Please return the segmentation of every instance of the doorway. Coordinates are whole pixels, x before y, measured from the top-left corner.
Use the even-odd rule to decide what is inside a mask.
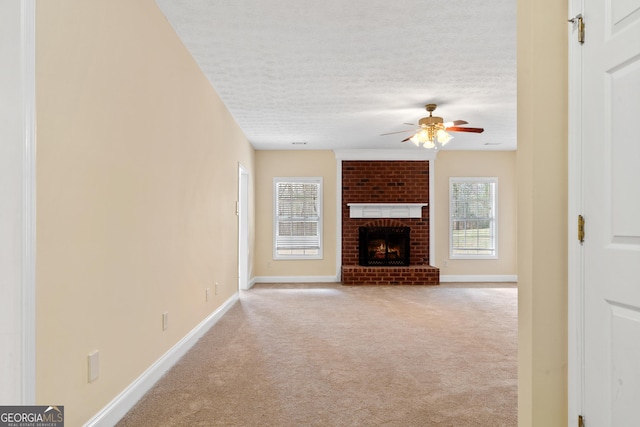
[[[237,211],[238,219],[238,290],[249,290],[248,277],[249,253],[248,236],[249,232],[248,227],[249,222],[248,217],[248,203],[249,199],[248,195],[249,177],[248,171],[243,165],[239,163],[238,168],[238,176],[239,180],[238,193],[238,207]]]

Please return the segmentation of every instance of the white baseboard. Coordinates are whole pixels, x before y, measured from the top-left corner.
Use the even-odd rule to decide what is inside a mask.
[[[254,277],[250,279],[247,285],[247,290],[251,289],[255,284],[256,282],[256,278]]]
[[[326,282],[336,283],[341,281],[335,276],[256,276],[251,279],[249,283],[249,289],[257,283],[328,283]],[[490,282],[517,282],[517,275],[440,275],[440,282],[464,282],[462,283],[477,282],[483,283]]]
[[[251,281],[253,284],[258,283],[314,283],[341,282],[337,276],[255,276]]]
[[[231,307],[239,298],[239,294],[236,292],[216,310],[187,334],[131,384],[84,425],[85,427],[92,426],[101,427],[113,426],[125,415],[180,358],[184,356],[187,352]]]
[[[337,276],[254,276],[249,283],[249,289],[257,283],[325,283],[329,282],[334,283],[340,282]],[[483,283],[490,282],[517,282],[517,275],[440,275],[440,282],[462,282],[466,283],[473,282],[479,282]]]
[[[517,275],[440,275],[440,282],[462,282],[466,283],[471,282],[517,282]]]

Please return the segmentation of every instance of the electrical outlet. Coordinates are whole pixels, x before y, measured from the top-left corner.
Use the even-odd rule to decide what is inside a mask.
[[[448,266],[448,261],[445,259],[443,262],[443,266],[446,267]]]
[[[216,282],[214,288],[214,295],[218,295],[218,282]]]
[[[163,331],[168,329],[168,312],[164,312],[162,316],[162,329]]]
[[[88,355],[88,382],[91,383],[98,379],[99,375],[99,352],[96,350]]]

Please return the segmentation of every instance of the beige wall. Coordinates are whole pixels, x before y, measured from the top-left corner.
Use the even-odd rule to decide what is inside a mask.
[[[518,190],[518,262],[519,298],[519,427],[567,426],[567,126],[567,2],[552,0],[518,0],[518,149],[516,162]]]
[[[337,200],[336,183],[336,161],[332,151],[256,151],[256,209],[260,213],[256,219],[256,259],[254,272],[258,279],[267,277],[336,276],[336,261],[335,244],[337,237],[335,212]],[[517,275],[516,252],[516,205],[515,152],[483,152],[446,151],[439,153],[435,163],[436,249],[436,265],[441,268],[441,275],[494,276]],[[273,206],[273,178],[279,176],[322,176],[324,180],[324,205],[325,221],[324,225],[325,255],[323,260],[295,261],[273,260],[272,252]],[[499,212],[500,218],[499,241],[499,260],[449,260],[448,217],[449,195],[448,182],[449,176],[499,176]],[[446,258],[448,266],[443,267]]]
[[[75,426],[87,421],[197,325],[237,291],[237,219],[235,213],[238,183],[238,162],[242,162],[253,178],[254,152],[229,113],[152,0],[85,1],[38,1],[37,14],[37,320],[37,403],[64,405],[68,425]],[[96,349],[100,352],[100,378],[91,384],[87,380],[87,355]],[[205,289],[219,281],[218,294],[205,302]],[[169,330],[162,331],[162,312],[169,312]]]
[[[432,265],[439,267],[441,276],[453,275],[470,276],[515,276],[517,272],[516,256],[517,252],[517,229],[516,212],[517,198],[515,174],[515,151],[474,152],[465,151],[443,151],[438,154],[435,164],[435,231],[436,253]],[[498,193],[497,197],[498,207],[498,260],[469,260],[449,259],[449,177],[498,177]]]
[[[336,185],[337,164],[333,151],[303,151],[256,151],[256,247],[254,265],[254,274],[258,279],[266,277],[301,277],[314,276],[326,279],[336,276],[336,212],[337,206]],[[315,177],[323,177],[323,260],[273,260],[273,177]]]

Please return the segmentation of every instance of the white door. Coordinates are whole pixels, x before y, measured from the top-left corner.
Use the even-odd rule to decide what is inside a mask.
[[[582,409],[586,427],[640,426],[640,126],[640,0],[584,0],[585,42],[582,46],[582,142],[583,212],[586,222],[586,235],[583,247],[583,308],[584,389]]]

